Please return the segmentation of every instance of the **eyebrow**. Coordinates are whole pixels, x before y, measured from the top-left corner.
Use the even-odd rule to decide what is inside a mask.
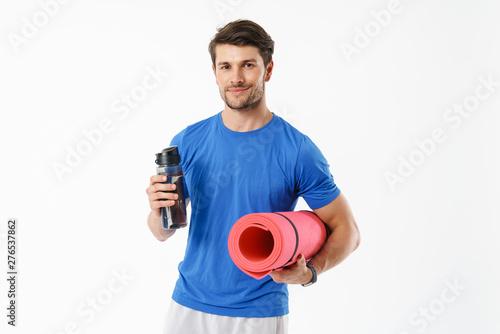
[[[253,62],[256,63],[257,61],[256,59],[252,58],[251,59],[247,59],[240,62],[243,63],[249,63]],[[224,62],[219,62],[218,61],[217,66],[226,65],[230,65],[230,63],[226,61],[222,61]]]

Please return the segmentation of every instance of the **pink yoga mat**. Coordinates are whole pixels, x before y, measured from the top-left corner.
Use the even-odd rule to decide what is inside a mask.
[[[243,216],[234,224],[229,234],[228,243],[229,254],[237,267],[250,276],[259,279],[265,277],[273,270],[295,263],[300,253],[308,259],[315,255],[325,243],[328,236],[328,230],[326,226],[312,211],[295,211],[293,212],[265,213],[254,213]]]

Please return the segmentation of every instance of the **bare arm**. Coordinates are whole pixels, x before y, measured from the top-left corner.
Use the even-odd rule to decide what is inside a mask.
[[[327,205],[321,208],[313,210],[324,223],[329,227],[331,234],[324,246],[309,262],[315,267],[318,275],[332,268],[340,263],[350,255],[360,244],[360,234],[351,210],[347,201],[341,192],[336,199]],[[302,254],[294,265],[281,271],[272,272],[270,275],[277,283],[301,284],[305,284],[311,281],[312,277],[312,272],[305,264],[305,260]]]
[[[353,251],[357,249],[360,243],[360,234],[356,223],[349,205],[342,192],[336,199],[329,204],[317,210],[313,210],[318,216],[330,229],[331,234],[324,246],[320,251],[310,262],[315,268],[318,274],[322,273],[332,268],[340,263],[348,257]]]
[[[162,242],[166,240],[174,234],[176,230],[167,230],[163,229],[161,219],[161,214],[160,216],[156,216],[153,210],[152,210],[148,216],[147,223],[148,221],[148,226],[150,230],[157,239]]]
[[[175,190],[175,184],[167,184],[161,183],[166,181],[166,177],[162,175],[153,175],[150,179],[150,184],[146,191],[149,200],[151,211],[147,219],[148,227],[156,238],[160,241],[165,241],[175,233],[175,230],[165,230],[162,226],[160,207],[168,207],[174,205],[174,200],[178,198],[177,194],[170,192],[164,192]],[[189,197],[186,202],[186,206],[189,205]]]

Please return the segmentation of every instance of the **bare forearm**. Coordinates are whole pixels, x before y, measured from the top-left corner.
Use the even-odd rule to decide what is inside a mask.
[[[149,229],[150,229],[153,234],[158,240],[162,242],[166,240],[174,234],[176,230],[167,230],[163,229],[162,225],[161,216],[158,216],[151,212],[150,213],[147,220]]]
[[[360,242],[360,236],[358,228],[348,203],[342,192],[337,198],[328,204],[321,208],[313,210],[316,215],[327,225],[331,233],[323,248],[310,260],[318,275],[332,268],[340,263],[350,255],[358,246]],[[303,255],[300,255],[296,263],[291,266],[280,271],[269,273],[276,283],[303,284],[310,282],[313,277],[312,271],[307,268]]]
[[[320,274],[334,267],[339,264],[344,260],[358,247],[360,240],[359,232],[355,223],[353,224],[342,225],[335,228],[321,250],[309,261],[315,268],[318,274]]]

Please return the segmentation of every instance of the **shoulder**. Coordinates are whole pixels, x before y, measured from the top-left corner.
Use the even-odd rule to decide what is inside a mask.
[[[188,126],[184,129],[186,135],[194,133],[199,133],[199,131],[210,130],[211,130],[217,121],[217,117],[218,118],[220,113],[216,114]]]
[[[305,135],[295,127],[285,120],[276,114],[275,116],[277,119],[273,127],[274,127],[273,132],[280,135],[289,145],[295,146],[299,148],[302,142],[307,136]]]
[[[309,136],[305,134],[285,120],[280,117],[275,127],[279,128],[287,147],[294,150],[299,158],[304,155],[315,155],[318,153],[319,149]]]
[[[286,138],[285,140],[289,149],[291,148],[295,151],[296,157],[296,162],[299,164],[306,164],[310,162],[315,163],[319,160],[321,161],[325,160],[324,156],[319,148],[308,135],[305,134],[289,123],[285,120],[279,117],[279,123],[281,123],[280,127],[282,127],[282,132]]]

